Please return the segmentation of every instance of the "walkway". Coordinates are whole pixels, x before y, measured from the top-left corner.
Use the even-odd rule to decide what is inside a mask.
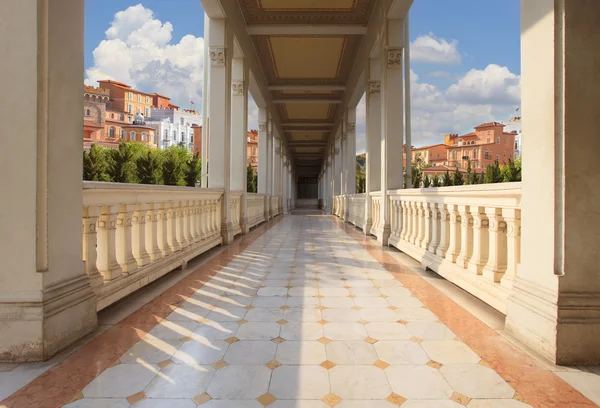
[[[412,272],[394,262],[390,255],[329,216],[288,216],[239,242],[55,367],[3,402],[9,407],[55,407],[63,405],[70,408],[196,408],[328,408],[394,408],[463,408],[590,407],[596,406],[555,375],[546,370]]]

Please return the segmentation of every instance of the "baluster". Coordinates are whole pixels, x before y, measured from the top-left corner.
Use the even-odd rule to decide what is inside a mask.
[[[431,242],[431,217],[432,213],[430,203],[424,201],[423,205],[424,221],[424,229],[423,234],[420,241],[420,247],[427,250],[430,242]]]
[[[440,206],[436,203],[431,203],[431,236],[430,243],[428,247],[428,251],[433,254],[436,254],[436,250],[439,245],[440,241],[440,213],[438,207]]]
[[[214,211],[213,209],[214,226],[215,224],[214,231],[214,235],[217,236],[221,235],[222,225],[222,207],[220,199],[213,204]]]
[[[483,277],[490,282],[500,282],[502,275],[506,269],[506,224],[502,218],[502,208],[486,208],[485,212],[489,220],[489,255],[488,260],[483,270]]]
[[[192,222],[193,230],[194,242],[198,242],[201,240],[200,215],[200,207],[201,201],[199,200],[194,200],[193,203],[193,217]]]
[[[416,238],[414,243],[417,247],[421,247],[422,243],[425,233],[425,211],[424,207],[425,203],[421,202],[417,202],[416,205],[417,205],[418,223],[418,229]]]
[[[100,208],[93,206],[91,207],[85,207],[83,210],[82,226],[83,226],[82,240],[83,250],[83,259],[85,267],[85,270],[90,279],[92,288],[95,290],[103,285],[103,278],[98,269],[97,264],[97,224],[100,213]]]
[[[507,225],[507,267],[505,272],[501,279],[501,285],[512,289],[514,278],[516,277],[517,265],[520,261],[520,246],[521,214],[519,209],[503,209],[502,214]]]
[[[141,267],[150,263],[150,257],[146,249],[146,214],[148,210],[148,204],[137,204],[133,213],[132,220],[132,253],[137,262],[138,267]]]
[[[132,216],[135,205],[121,205],[116,220],[116,248],[117,260],[121,266],[123,273],[130,274],[137,269],[137,262],[133,255],[132,248]]]
[[[171,254],[171,248],[169,242],[169,233],[171,222],[169,219],[169,214],[170,202],[158,204],[157,223],[157,228],[158,232],[157,239],[157,244],[161,252],[162,257],[165,257]]]
[[[167,242],[171,253],[175,253],[182,249],[177,239],[177,225],[178,221],[177,219],[178,215],[176,206],[175,202],[171,201],[167,203]]]
[[[481,275],[488,259],[488,249],[489,247],[488,232],[489,221],[485,213],[485,207],[479,206],[475,207],[472,207],[473,225],[473,253],[469,261],[467,269],[471,272],[477,275]]]
[[[187,200],[186,211],[186,215],[185,226],[187,226],[187,232],[184,227],[184,235],[188,242],[188,246],[192,246],[195,241],[195,221],[194,223],[195,215],[195,200]]]
[[[445,259],[453,263],[455,263],[460,252],[461,235],[461,231],[460,227],[461,219],[460,215],[458,214],[457,205],[451,204],[449,207],[449,240],[448,249],[446,253]]]
[[[436,255],[444,258],[447,252],[449,244],[449,215],[448,208],[446,204],[440,204],[440,239],[439,244],[436,250]]]
[[[458,205],[458,210],[461,220],[460,229],[461,227],[461,235],[460,252],[457,258],[456,263],[462,268],[467,268],[470,259],[473,251],[473,218],[470,212],[470,206]]]
[[[401,203],[402,202],[398,199],[394,201],[394,215],[396,223],[396,226],[394,230],[394,235],[399,239],[400,237],[403,225],[402,220]]]
[[[409,205],[411,209],[411,234],[409,238],[409,242],[413,244],[416,242],[416,239],[418,235],[419,226],[419,222],[418,209],[417,202],[411,201]]]
[[[122,269],[117,260],[116,253],[116,219],[119,206],[103,206],[101,210],[101,214],[98,221],[97,244],[98,249],[97,260],[97,267],[104,280],[112,280],[119,277],[122,273]]]
[[[177,230],[177,239],[183,249],[190,245],[188,238],[189,230],[189,226],[188,205],[187,201],[179,201],[178,215]]]
[[[146,250],[151,261],[154,261],[162,257],[161,249],[158,244],[162,237],[158,234],[165,232],[163,228],[159,229],[159,225],[162,224],[162,213],[158,204],[152,202],[149,206],[145,216],[146,220],[145,231],[145,240]]]
[[[401,199],[400,204],[400,209],[401,213],[402,223],[400,234],[400,239],[405,240],[408,232],[409,224],[407,214],[408,209],[407,208],[406,201],[403,199]]]

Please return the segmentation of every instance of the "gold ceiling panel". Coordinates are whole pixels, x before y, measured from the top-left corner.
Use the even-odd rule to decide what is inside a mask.
[[[326,120],[329,116],[330,104],[326,103],[310,103],[302,104],[294,103],[292,104],[285,104],[285,110],[287,119],[294,120],[310,119],[313,120]]]
[[[323,139],[324,133],[295,131],[293,132],[289,132],[291,136],[291,140],[296,141],[322,141]]]
[[[294,150],[298,153],[319,153],[323,150],[319,147],[295,147]]]
[[[275,66],[275,74],[278,79],[310,78],[325,79],[332,79],[338,76],[339,68],[346,42],[345,37],[309,37],[271,36],[269,42],[271,56]]]
[[[269,11],[323,11],[348,10],[352,9],[356,7],[357,0],[325,0],[327,1],[319,0],[257,0],[259,8]]]
[[[328,24],[342,24],[367,25],[376,0],[237,0],[241,8],[247,25],[258,24]]]

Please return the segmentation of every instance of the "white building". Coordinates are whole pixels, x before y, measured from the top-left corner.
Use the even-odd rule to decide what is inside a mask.
[[[151,117],[146,120],[147,125],[153,127],[156,131],[157,146],[162,149],[172,146],[182,145],[193,151],[194,139],[193,125],[202,126],[202,120],[201,114],[195,111],[185,110],[178,110],[153,108]]]
[[[515,133],[515,156],[514,154],[515,159],[519,159],[521,156],[521,117],[514,117],[505,123],[504,133]]]

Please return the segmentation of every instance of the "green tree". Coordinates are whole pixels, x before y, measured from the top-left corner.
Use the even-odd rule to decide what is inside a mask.
[[[449,172],[447,171],[446,171],[443,176],[442,181],[442,186],[452,186],[453,184],[453,182],[452,177],[451,177]]]
[[[185,169],[185,182],[188,187],[195,187],[200,178],[201,172],[201,163],[198,152],[197,152],[188,159],[186,168]]]
[[[430,187],[431,181],[431,180],[427,174],[425,174],[425,176],[423,178],[423,188],[427,188]]]
[[[462,174],[459,170],[457,166],[455,169],[455,171],[453,174],[453,185],[458,186],[463,185],[464,183],[464,179]]]
[[[441,185],[441,183],[438,175],[434,175],[432,178],[431,186],[434,187],[440,187]]]
[[[102,147],[92,143],[89,153],[84,151],[83,154],[83,180],[90,181],[100,181],[105,182],[110,181],[110,177],[107,172],[108,168],[108,164],[106,160],[106,153]]]
[[[412,175],[411,173],[412,181],[412,187],[415,188],[419,188],[421,187],[422,179],[422,174],[418,167],[412,167]]]
[[[137,169],[137,177],[140,184],[153,184],[155,185],[162,184],[162,173],[161,156],[158,150],[148,150],[145,155],[138,157],[136,161]]]
[[[256,178],[256,173],[254,169],[251,165],[247,165],[247,192],[254,193],[258,192],[257,191]]]
[[[170,148],[163,151],[162,174],[165,185],[172,185],[185,186],[186,184],[184,177],[186,169],[186,164],[179,153],[176,148]]]
[[[356,165],[356,193],[364,193],[366,190],[366,171],[364,163],[364,155],[358,155]]]
[[[464,184],[475,184],[475,176],[476,176],[472,169],[470,160],[467,160],[467,164],[466,179],[465,178],[466,183]]]
[[[501,166],[501,171],[503,178],[503,182],[512,182],[521,181],[521,163],[520,159],[513,161],[509,158],[508,164]]]
[[[502,175],[498,160],[495,160],[494,163],[487,166],[484,181],[486,183],[499,183],[503,181],[503,175]]]
[[[121,183],[137,183],[138,181],[136,171],[135,150],[130,143],[121,143],[117,149],[110,149],[107,157],[109,160],[108,171],[111,181]]]

